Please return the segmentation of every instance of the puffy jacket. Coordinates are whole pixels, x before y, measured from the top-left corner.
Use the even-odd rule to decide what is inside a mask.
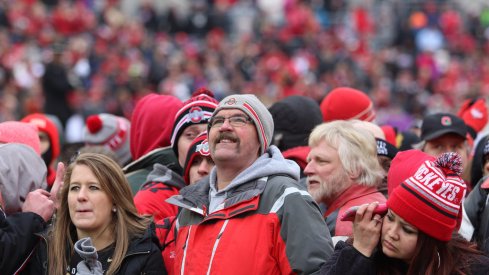
[[[41,232],[44,228],[46,224],[41,216],[31,212],[13,214],[7,217],[0,208],[0,266],[1,274],[13,274],[20,269],[24,261],[32,251],[40,239],[33,233]]]
[[[139,238],[134,238],[130,241],[128,249],[120,267],[116,274],[166,274],[166,273],[157,238],[155,234],[155,227],[153,223],[146,231],[144,235]],[[47,251],[46,240],[43,236],[42,240],[43,240],[37,248],[33,257],[28,264],[28,266],[22,274],[48,274]]]
[[[298,186],[299,168],[293,161],[285,160],[274,145],[252,165],[243,171],[225,188],[216,194],[212,193],[211,186],[216,180],[216,166],[211,172],[210,176],[181,190],[180,195],[172,197],[168,201],[182,207],[177,219],[174,270],[181,274],[291,274],[297,273],[308,274],[318,272],[321,266],[332,253],[332,243],[318,207],[308,192]],[[221,197],[222,202],[213,210],[212,196]],[[293,173],[286,169],[293,165]]]
[[[166,200],[174,195],[179,194],[179,190],[185,186],[185,183],[182,177],[170,169],[160,164],[155,164],[152,172],[148,176],[145,184],[142,185],[140,190],[136,194],[134,198],[134,202],[140,214],[149,214],[154,216],[154,220],[160,220],[168,217],[177,215],[178,208],[174,205],[167,203]]]

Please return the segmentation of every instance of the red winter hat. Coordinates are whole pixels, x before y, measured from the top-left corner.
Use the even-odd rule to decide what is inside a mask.
[[[329,93],[320,104],[320,108],[323,116],[323,121],[327,122],[335,120],[342,120],[357,119],[365,121],[372,121],[375,117],[375,112],[373,108],[373,104],[369,97],[362,91],[347,87],[338,87],[329,92]]]
[[[462,215],[462,203],[466,190],[466,185],[460,177],[461,171],[461,159],[459,155],[452,152],[443,154],[434,161],[430,155],[417,150],[410,150],[399,153],[394,159],[388,174],[388,188],[399,185],[390,190],[387,206],[398,215],[406,221],[431,237],[443,241],[450,241],[453,231],[457,229],[460,224]],[[409,176],[403,179],[408,173],[398,177],[395,173],[404,170],[409,171]],[[403,161],[396,160],[399,156]]]
[[[393,190],[401,184],[405,180],[411,176],[416,172],[418,168],[421,164],[427,160],[434,162],[436,158],[430,155],[423,153],[425,155],[423,158],[419,157],[421,151],[413,149],[409,150],[403,151],[398,152],[391,162],[391,166],[389,170],[387,180],[389,197]]]
[[[0,123],[0,143],[19,143],[24,144],[29,146],[39,155],[41,155],[40,146],[40,141],[37,128],[33,125],[28,123],[16,121],[8,121]]]
[[[190,182],[189,176],[190,170],[190,168],[196,157],[199,156],[210,157],[210,153],[207,136],[207,132],[202,132],[193,140],[189,147],[189,148],[185,162],[184,167],[184,179],[187,186]]]
[[[392,145],[398,147],[397,144],[397,128],[389,125],[382,125],[380,127],[384,133],[385,137],[385,140]]]
[[[60,143],[58,129],[55,123],[45,115],[40,113],[34,113],[23,118],[20,122],[25,122],[30,123],[36,126],[39,132],[43,132],[47,134],[49,138],[52,152],[52,156],[51,160],[57,159],[60,153]]]
[[[475,140],[476,135],[484,128],[488,121],[488,112],[485,100],[483,97],[478,99],[468,99],[464,101],[460,109],[457,114],[461,118],[462,118],[466,125],[470,127],[469,132]]]

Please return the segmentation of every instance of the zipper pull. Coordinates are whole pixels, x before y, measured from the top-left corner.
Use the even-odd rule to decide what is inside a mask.
[[[206,217],[207,217],[208,211],[207,213],[207,208],[204,204],[202,207],[203,212],[203,216]]]

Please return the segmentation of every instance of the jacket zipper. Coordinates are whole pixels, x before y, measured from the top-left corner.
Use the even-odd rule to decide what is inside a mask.
[[[223,224],[220,231],[214,244],[208,269],[207,274],[208,275],[210,274],[213,261],[218,245],[221,237],[229,221],[229,219],[226,219]]]
[[[188,244],[189,241],[192,228],[192,224],[189,228],[189,229],[185,243],[184,250],[183,259],[182,257],[181,271],[181,275],[185,274],[184,273],[186,257],[187,252]]]

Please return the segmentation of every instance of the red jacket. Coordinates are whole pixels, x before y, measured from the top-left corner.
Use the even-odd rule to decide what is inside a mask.
[[[353,232],[352,227],[353,223],[350,221],[340,221],[339,217],[351,207],[373,202],[385,203],[386,199],[384,195],[378,191],[377,187],[367,187],[359,185],[353,185],[341,194],[331,205],[327,206],[327,210],[324,214],[326,222],[330,231],[331,236],[351,236]]]
[[[140,190],[135,194],[134,203],[140,214],[146,214],[153,215],[155,221],[161,220],[167,217],[176,216],[178,211],[177,207],[166,202],[167,199],[175,195],[179,195],[179,190],[185,186],[185,184],[182,177],[170,169],[160,164],[155,164],[151,173],[148,175],[147,182],[142,185]]]
[[[209,205],[209,178],[181,190],[181,196],[171,197],[170,202],[183,208],[177,219],[177,230],[174,271],[183,274],[241,274],[245,275],[256,274],[308,274],[318,271],[321,266],[332,253],[332,244],[328,232],[320,229],[326,226],[317,205],[305,190],[301,190],[296,181],[286,176],[269,176],[241,184],[225,193],[226,198],[221,209],[210,214],[206,212]]]
[[[156,226],[156,234],[159,240],[162,251],[162,255],[166,270],[167,274],[175,274],[174,267],[175,251],[176,249],[175,244],[176,216],[172,216],[155,222]]]

